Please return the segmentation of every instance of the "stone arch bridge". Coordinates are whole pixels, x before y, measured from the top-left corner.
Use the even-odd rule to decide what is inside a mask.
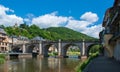
[[[41,56],[48,57],[48,51],[49,47],[53,45],[53,47],[54,45],[57,50],[58,54],[58,56],[62,57],[66,57],[67,55],[66,56],[67,48],[67,47],[71,45],[75,45],[75,46],[79,47],[80,51],[80,55],[83,56],[88,56],[88,52],[91,47],[92,46],[98,44],[96,45],[100,44],[99,41],[64,41],[58,40],[60,41],[37,41],[21,44],[19,44],[13,45],[14,50],[15,48],[22,49],[22,53],[32,53],[33,48],[37,48],[38,52],[39,50],[39,55]]]

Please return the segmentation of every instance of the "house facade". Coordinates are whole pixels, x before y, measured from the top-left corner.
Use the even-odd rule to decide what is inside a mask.
[[[3,52],[5,52],[9,50],[9,39],[6,33],[3,29],[0,28],[0,53]]]
[[[100,40],[104,48],[104,55],[110,57],[114,57],[115,59],[120,61],[120,0],[115,0],[114,5],[110,8],[107,9],[105,14],[102,26],[104,27],[104,30],[100,32]]]

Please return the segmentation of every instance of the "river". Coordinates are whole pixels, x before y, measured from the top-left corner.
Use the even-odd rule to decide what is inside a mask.
[[[79,64],[80,60],[81,59],[75,58],[56,58],[51,57],[47,58],[41,58],[37,59],[39,58],[33,59],[31,58],[27,59],[29,58],[25,59],[16,59],[10,60],[5,62],[4,64],[0,65],[0,72],[75,72],[75,67]]]

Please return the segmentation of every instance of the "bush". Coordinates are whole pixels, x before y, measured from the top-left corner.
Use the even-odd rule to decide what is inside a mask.
[[[0,58],[1,58],[5,59],[5,54],[0,54]]]
[[[0,64],[3,64],[5,61],[5,59],[1,58],[0,59]]]
[[[50,52],[52,53],[48,53],[48,55],[53,56],[55,56],[59,54],[56,52]]]
[[[0,64],[4,63],[5,59],[5,54],[0,54]]]

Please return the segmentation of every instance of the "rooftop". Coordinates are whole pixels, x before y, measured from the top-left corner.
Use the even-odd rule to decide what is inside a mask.
[[[33,40],[38,40],[41,41],[39,40],[43,41],[46,40],[41,37],[37,36],[32,39]]]
[[[3,30],[5,29],[0,28],[0,33],[6,34],[7,33]]]

